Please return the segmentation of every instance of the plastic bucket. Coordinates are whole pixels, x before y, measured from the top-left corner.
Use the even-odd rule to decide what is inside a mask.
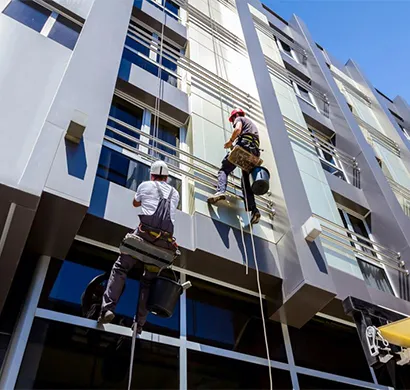
[[[250,183],[252,191],[255,195],[262,195],[266,194],[269,190],[269,184],[270,176],[269,172],[266,168],[259,166],[253,169],[250,173]]]
[[[157,276],[150,288],[150,292],[147,304],[147,309],[152,313],[160,317],[167,318],[171,317],[173,313],[182,291],[182,288],[179,282],[166,277],[161,276]]]

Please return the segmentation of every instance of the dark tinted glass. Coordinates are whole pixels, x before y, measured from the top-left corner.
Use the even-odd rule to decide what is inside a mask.
[[[127,389],[131,346],[130,338],[104,332],[36,318],[32,328],[17,382],[16,389]],[[131,389],[177,389],[179,385],[179,375],[178,348],[137,340],[136,345]]]
[[[112,265],[117,258],[116,254],[111,253],[85,244],[75,243],[64,261],[53,259],[50,265],[41,297],[39,306],[44,308],[78,316],[84,316],[81,304],[84,292],[91,281],[99,275],[110,272]],[[138,300],[140,276],[142,272],[140,268],[136,268],[129,273],[124,291],[116,309],[116,317],[113,323],[130,326],[136,310]],[[174,313],[170,319],[165,319],[149,314],[144,330],[151,332],[165,334],[179,338],[179,300]]]
[[[187,323],[188,339],[194,341],[255,356],[266,357],[266,353],[260,309],[258,299],[198,280],[190,278],[193,287],[187,290]],[[267,331],[271,360],[286,361],[286,353],[282,335],[281,324],[267,320]]]
[[[298,85],[298,88],[301,95],[304,99],[310,102],[312,102],[311,98],[309,94],[308,90],[307,90],[304,88]]]
[[[168,0],[164,0],[164,4],[166,9],[170,11],[172,14],[177,15],[178,15],[179,10],[179,6],[175,3],[172,1]],[[174,15],[168,14],[169,15],[172,17]],[[175,19],[177,19],[176,17]]]
[[[371,287],[376,288],[382,291],[394,294],[391,286],[384,269],[376,266],[358,258],[357,259],[358,263],[365,280],[366,284]]]
[[[33,1],[12,0],[3,12],[6,15],[31,28],[38,32],[40,32],[44,26],[48,18],[51,14],[51,12]]]
[[[104,178],[119,185],[123,186],[127,186],[128,181],[129,177],[129,171],[130,159],[120,153],[106,147],[102,147],[97,173],[97,176]]]
[[[78,38],[81,31],[81,26],[75,23],[60,15],[59,15],[50,31],[48,37],[57,42],[72,50],[74,49],[76,43]]]
[[[111,107],[109,115],[135,128],[140,129],[142,124],[143,110],[135,106],[129,104],[120,100],[114,100],[114,101]],[[139,139],[140,135],[134,131],[120,124],[115,121],[109,119],[107,125],[113,127],[130,136],[131,136],[131,139],[127,138],[108,129],[106,131],[106,135],[118,140],[124,143],[133,147],[137,147],[137,143],[132,140],[133,137]]]
[[[151,127],[150,134],[162,140],[175,147],[178,147],[179,128],[176,127],[161,119],[159,121],[158,128],[154,130],[155,118],[153,114],[151,122]],[[165,146],[155,142],[151,140],[150,144],[155,146],[157,148],[162,150],[171,155],[176,155],[176,151],[173,150]],[[178,165],[177,161],[170,158],[159,153],[153,153],[156,157],[161,159],[170,164],[174,165]]]
[[[103,146],[101,152],[100,159],[97,171],[97,176],[108,180],[117,184],[136,191],[138,186],[144,181],[150,180],[150,167],[142,163],[133,160],[119,152],[113,150],[107,147]],[[176,177],[168,176],[168,183],[176,189],[180,196],[180,202],[178,206],[179,210],[181,206],[182,186],[182,181]]]
[[[361,387],[350,385],[340,382],[332,381],[321,378],[310,376],[298,374],[299,386],[301,390],[306,389],[326,390],[329,389],[342,389],[340,390],[349,389],[361,389]]]
[[[296,365],[340,375],[354,378],[366,381],[372,381],[371,375],[357,332],[356,328],[333,322],[317,317],[315,317],[300,329],[289,327],[290,337]]]
[[[5,356],[11,337],[11,335],[10,334],[0,333],[0,372],[4,361]]]
[[[269,389],[269,376],[268,367],[214,355],[193,351],[188,351],[188,389]],[[292,387],[289,372],[272,368],[273,382],[273,389],[291,389]]]
[[[291,54],[291,47],[287,44],[282,41],[280,41],[282,46],[283,50],[289,54]]]

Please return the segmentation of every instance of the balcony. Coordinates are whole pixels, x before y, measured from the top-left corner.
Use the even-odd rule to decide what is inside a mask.
[[[402,208],[404,213],[410,218],[410,190],[409,190],[392,179],[386,176],[386,178],[391,188],[395,194]]]
[[[337,224],[318,215],[314,214],[314,217],[318,219],[322,228],[321,238],[326,241],[332,246],[334,250],[345,252],[348,250],[353,252],[358,260],[362,259],[370,264],[374,264],[379,267],[387,267],[409,276],[409,272],[405,267],[405,263],[401,259],[400,253],[397,252],[366,237],[351,230],[345,228]]]
[[[288,118],[284,117],[285,124],[291,139],[315,149],[323,169],[331,175],[348,183],[359,189],[360,187],[360,169],[355,158],[338,149],[331,143],[302,127]]]
[[[122,155],[126,156],[123,162],[127,167],[120,173],[114,169],[106,168],[100,157],[100,170],[97,174],[120,185],[130,188],[135,188],[141,182],[147,178],[144,168],[136,169],[132,176],[128,175],[130,162],[136,168],[140,164],[147,166],[158,158],[165,159],[169,165],[172,180],[177,187],[185,177],[200,185],[209,195],[214,192],[217,182],[217,173],[219,168],[161,139],[151,135],[110,115],[109,122],[114,125],[107,125],[107,132],[104,138],[106,146]],[[256,201],[259,209],[271,218],[274,214],[272,201],[263,196],[256,196]],[[241,190],[240,177],[232,177],[229,182],[227,191],[231,197],[237,198]]]

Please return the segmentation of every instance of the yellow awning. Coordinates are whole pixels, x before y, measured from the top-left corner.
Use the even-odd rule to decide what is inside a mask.
[[[410,318],[406,318],[383,326],[378,328],[384,338],[391,344],[407,348],[410,348]]]

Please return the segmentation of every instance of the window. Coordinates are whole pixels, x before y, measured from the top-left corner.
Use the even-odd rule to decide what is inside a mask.
[[[110,148],[103,146],[100,157],[99,164],[97,170],[97,176],[105,179],[132,190],[135,192],[139,184],[150,179],[150,167],[147,165],[138,161],[133,160],[119,152],[115,151]],[[172,176],[168,176],[168,183],[176,189],[180,196],[180,202],[178,209],[181,207],[182,185],[182,181],[179,179]]]
[[[331,138],[326,137],[324,134],[315,129],[309,128],[310,133],[316,144],[315,148],[320,160],[323,169],[328,172],[337,177],[338,177],[346,182],[346,176],[343,170],[343,167],[341,163],[335,156],[334,151],[335,153],[335,148],[332,147],[335,145],[335,135]]]
[[[64,388],[77,389],[126,389],[128,382],[128,373],[130,360],[131,344],[131,338],[107,332],[36,318],[32,327],[17,381],[16,389],[60,389]],[[150,389],[177,389],[179,385],[179,353],[178,348],[139,339],[136,344],[131,388]]]
[[[89,283],[96,277],[110,272],[113,264],[117,257],[117,254],[81,243],[75,242],[71,248],[65,260],[52,259],[47,274],[40,300],[39,307],[81,317],[84,315],[81,305],[84,293]],[[116,316],[113,322],[118,325],[131,326],[137,306],[139,290],[139,281],[142,270],[136,267],[128,275],[125,288],[116,308]],[[179,300],[172,318],[164,319],[149,313],[144,331],[164,334],[174,337],[179,337]],[[99,309],[97,309],[93,316],[86,316],[96,320],[98,316]],[[107,284],[101,283],[102,289]]]
[[[269,389],[269,374],[268,367],[219,356],[188,350],[188,389]],[[289,372],[277,369],[272,369],[273,385],[273,389],[292,389],[292,386]]]
[[[351,245],[362,251],[369,256],[375,258],[374,262],[366,256],[362,256],[360,253],[356,253],[357,260],[367,286],[379,289],[379,290],[390,293],[394,295],[392,288],[384,268],[381,267],[377,262],[377,253],[363,246],[373,247],[372,244],[353,234],[348,236],[353,239],[356,243],[351,242]],[[357,216],[352,215],[352,213],[341,209],[338,209],[345,228],[366,238],[371,240],[369,227],[364,219]],[[364,245],[360,245],[361,242]]]
[[[157,8],[163,10],[164,6],[166,11],[165,11],[167,15],[173,19],[178,20],[179,8],[177,4],[170,0],[162,0],[158,1],[154,0],[148,0],[149,2]]]
[[[266,353],[259,302],[257,298],[246,295],[190,277],[193,286],[187,290],[187,335],[189,340],[259,357],[266,358]],[[271,359],[286,362],[286,353],[280,324],[272,321],[266,320],[268,341]]]
[[[311,105],[317,110],[318,110],[313,96],[307,89],[292,81],[293,86],[295,91],[298,96]]]
[[[406,137],[406,138],[410,140],[410,134],[402,125],[398,123],[399,126]]]
[[[81,31],[81,26],[63,16],[49,10],[33,1],[16,0],[12,0],[3,12],[5,14],[25,25],[72,50],[73,50]]]
[[[48,35],[49,38],[55,41],[72,50],[73,50],[78,39],[79,35],[81,31],[81,26],[69,20],[61,15],[58,15]]]
[[[277,38],[276,37],[276,41],[278,46],[280,50],[289,56],[297,62],[298,62],[297,56],[295,54],[291,46],[281,40]]]
[[[319,317],[314,317],[300,329],[288,327],[295,363],[298,366],[327,372],[338,375],[350,377],[365,381],[372,381],[372,376],[355,327],[352,327]],[[315,387],[324,389],[325,387]]]
[[[51,11],[41,6],[33,1],[16,0],[12,0],[2,13],[29,27],[38,32],[41,32],[45,24],[52,13]]]
[[[181,54],[181,49],[169,43],[164,41],[161,59],[160,56],[160,51],[161,39],[154,33],[139,25],[132,25],[128,32],[122,59],[128,63],[122,62],[119,73],[121,77],[127,80],[129,76],[129,69],[125,70],[127,64],[132,63],[144,69],[150,73],[156,76],[176,87],[178,86],[178,80],[176,76],[177,70],[177,62]],[[159,74],[159,68],[157,64],[160,64],[164,67]]]
[[[159,118],[158,129],[154,129],[154,120],[155,118],[153,114],[151,122],[151,129],[150,131],[151,135],[175,147],[179,147],[179,128],[178,128]],[[151,140],[150,144],[157,148],[162,150],[167,153],[176,156],[176,152],[168,147]],[[178,165],[177,161],[159,153],[153,153],[157,157],[172,165]]]
[[[397,119],[401,121],[403,121],[403,118],[391,110],[389,108],[390,113]]]
[[[110,111],[109,115],[129,125],[138,129],[141,129],[143,114],[143,110],[121,99],[114,97],[114,99]],[[127,134],[134,138],[139,139],[140,135],[131,129],[124,126],[113,120],[109,119],[107,124],[117,129],[122,132]],[[133,147],[137,147],[137,142],[131,140],[111,130],[107,129],[105,134],[110,137],[118,140],[124,143]]]

